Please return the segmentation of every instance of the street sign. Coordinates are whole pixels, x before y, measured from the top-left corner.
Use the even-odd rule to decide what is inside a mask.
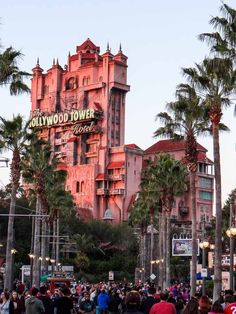
[[[208,277],[207,268],[202,268],[201,271],[201,277],[204,278]]]
[[[5,267],[0,267],[0,273],[5,273]]]
[[[156,275],[152,273],[150,276],[150,279],[153,280],[156,278]]]
[[[113,271],[109,271],[109,280],[112,281],[114,280],[114,272]]]

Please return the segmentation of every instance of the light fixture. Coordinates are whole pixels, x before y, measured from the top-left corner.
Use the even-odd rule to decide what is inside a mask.
[[[50,257],[45,257],[45,260],[48,261],[50,260]]]
[[[43,259],[43,257],[40,256],[39,259],[41,262]]]
[[[29,259],[34,259],[35,257],[35,255],[31,253],[30,253],[27,255],[31,258]]]
[[[11,249],[11,254],[16,254],[17,252],[18,251],[14,248]]]
[[[210,244],[210,250],[214,250],[215,248],[215,244]]]
[[[236,227],[234,226],[232,226],[226,230],[226,233],[228,237],[231,237],[236,236]]]
[[[55,263],[55,259],[50,259],[51,264],[52,263]]]

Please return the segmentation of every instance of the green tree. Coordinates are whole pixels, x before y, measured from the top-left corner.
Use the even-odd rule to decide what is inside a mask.
[[[211,129],[213,140],[214,166],[215,174],[216,207],[216,227],[215,256],[214,279],[214,301],[218,298],[221,288],[221,268],[222,246],[221,238],[222,230],[222,208],[221,185],[221,174],[220,155],[219,132],[224,108],[230,106],[231,102],[230,96],[235,90],[236,71],[234,69],[232,60],[228,58],[227,59],[216,57],[212,58],[205,58],[201,64],[196,64],[196,68],[184,68],[183,71],[189,82],[195,86],[196,92],[202,99],[209,119],[211,124]]]
[[[190,207],[192,223],[192,261],[191,284],[191,295],[194,295],[196,290],[196,282],[195,277],[197,265],[197,243],[196,220],[196,186],[195,186],[197,166],[197,136],[202,133],[208,130],[208,121],[204,116],[204,108],[200,98],[196,93],[194,85],[180,84],[176,93],[177,100],[167,104],[167,112],[162,112],[157,115],[157,117],[163,125],[156,130],[154,134],[155,137],[162,136],[172,138],[172,140],[184,140],[185,146],[185,163],[189,172],[190,192]]]
[[[0,116],[0,153],[6,150],[12,152],[12,161],[10,167],[11,196],[11,200],[9,212],[8,226],[7,237],[6,260],[6,271],[4,287],[10,289],[12,285],[12,266],[13,258],[11,252],[12,247],[13,249],[14,227],[14,219],[16,199],[17,191],[19,186],[21,166],[21,158],[26,144],[29,140],[30,136],[27,131],[28,124],[24,122],[22,116],[19,115],[15,116],[14,115],[12,120],[7,120]]]
[[[227,5],[224,2],[220,8],[220,11],[223,16],[216,16],[211,19],[210,23],[216,31],[212,33],[203,33],[199,35],[199,40],[206,42],[210,45],[211,52],[216,53],[219,55],[235,59],[236,55],[236,10]]]
[[[0,54],[0,86],[9,86],[10,94],[12,95],[16,95],[24,93],[28,93],[30,92],[30,88],[24,83],[24,79],[29,77],[32,75],[28,73],[20,70],[17,64],[19,59],[23,56],[21,52],[16,50],[12,47],[10,47],[6,49],[1,53]]]

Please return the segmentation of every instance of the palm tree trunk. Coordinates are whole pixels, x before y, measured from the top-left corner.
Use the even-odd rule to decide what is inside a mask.
[[[153,262],[152,264],[153,258],[154,242],[154,235],[153,220],[154,212],[152,208],[150,211],[150,228],[151,226],[150,235],[150,276],[152,275],[153,271]]]
[[[7,238],[6,259],[6,266],[5,273],[4,288],[8,290],[12,289],[13,273],[13,255],[11,251],[13,247],[14,235],[14,223],[15,205],[16,203],[17,185],[13,183],[12,184],[11,199],[10,206],[8,222]]]
[[[51,252],[52,258],[55,261],[52,264],[52,274],[53,274],[55,270],[55,266],[56,252],[56,220],[54,217],[53,224],[53,235],[52,240],[53,238],[52,243],[52,254]]]
[[[47,227],[46,218],[43,218],[42,221],[42,227],[41,248],[41,258],[42,256],[41,265],[41,275],[43,275],[45,274],[46,266],[46,259],[45,261],[46,255],[46,250],[47,234]]]
[[[59,224],[59,211],[57,211],[56,226],[56,270],[59,270],[58,264],[59,262],[59,244],[60,246],[59,241],[60,237]]]
[[[216,208],[216,220],[215,241],[214,264],[214,284],[213,297],[213,301],[215,301],[219,298],[222,287],[222,273],[221,269],[222,253],[222,243],[221,239],[222,235],[222,218],[221,183],[221,173],[220,156],[219,133],[219,125],[215,123],[212,124],[213,130],[213,141],[214,159],[215,181]]]
[[[33,263],[33,272],[32,285],[36,287],[39,287],[39,265],[40,247],[40,224],[41,226],[40,220],[40,216],[36,216],[35,219],[35,223],[34,242],[34,255],[35,257]],[[40,215],[41,211],[41,203],[39,195],[37,193],[36,208],[36,215]]]
[[[162,214],[162,238],[163,254],[162,261],[163,281],[163,289],[164,291],[167,287],[166,278],[166,239],[167,235],[166,224],[166,219],[164,211]]]
[[[170,281],[170,211],[167,211],[166,214],[166,286],[169,287]]]
[[[197,263],[197,254],[198,250],[197,245],[197,241],[196,222],[196,183],[195,185],[196,172],[194,171],[190,171],[189,176],[190,174],[190,198],[192,223],[192,259],[191,278],[191,296],[194,296],[196,291],[196,283]]]
[[[164,229],[163,222],[163,213],[159,212],[159,245],[159,278],[159,287],[160,285],[163,290],[163,263],[161,261],[163,258],[163,227]]]
[[[142,282],[145,282],[146,278],[146,273],[147,257],[147,242],[148,236],[147,238],[147,233],[145,230],[144,237],[144,243],[143,254],[144,252],[143,257],[143,265],[144,263],[142,274]]]

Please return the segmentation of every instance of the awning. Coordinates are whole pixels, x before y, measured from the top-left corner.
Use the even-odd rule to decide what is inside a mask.
[[[95,180],[97,181],[101,181],[109,179],[108,178],[107,174],[101,173],[99,174],[98,174]]]
[[[107,169],[111,169],[122,168],[124,167],[124,161],[114,161],[116,162],[111,162],[107,165]]]

